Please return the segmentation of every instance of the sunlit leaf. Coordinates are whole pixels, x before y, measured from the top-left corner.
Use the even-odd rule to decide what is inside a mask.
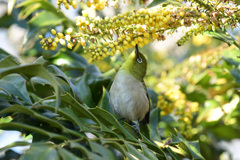
[[[8,3],[8,15],[10,15],[11,14],[13,9],[16,2],[16,0],[9,0]]]

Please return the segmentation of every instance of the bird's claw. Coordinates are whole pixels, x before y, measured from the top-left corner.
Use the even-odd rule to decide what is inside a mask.
[[[135,131],[139,136],[140,130],[138,126],[135,128]]]
[[[140,131],[139,124],[138,122],[135,127],[135,131],[139,136]]]

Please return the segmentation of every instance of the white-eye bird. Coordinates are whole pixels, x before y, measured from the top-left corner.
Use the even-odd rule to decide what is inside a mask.
[[[143,79],[146,73],[147,67],[147,61],[144,55],[138,51],[138,47],[136,44],[136,50],[131,53],[126,61],[122,66],[118,72],[115,77],[112,85],[110,89],[110,103],[112,107],[114,112],[125,120],[128,121],[138,121],[136,131],[139,132],[139,124],[140,120],[143,124],[149,123],[150,111],[150,106],[148,93]]]

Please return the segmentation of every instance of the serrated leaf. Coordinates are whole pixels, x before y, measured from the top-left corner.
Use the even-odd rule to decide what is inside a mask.
[[[98,155],[94,153],[89,151],[86,147],[83,146],[78,143],[74,142],[70,142],[70,147],[73,148],[79,149],[83,155],[84,155],[89,159],[95,159],[98,160],[96,159],[102,160],[102,158]]]
[[[127,132],[123,126],[119,124],[119,123],[115,117],[108,112],[100,108],[96,107],[97,108],[92,108],[88,110],[92,112],[90,113],[93,113],[97,118],[98,116],[98,119],[106,125],[108,125],[106,126],[112,125],[116,127],[118,129],[124,134],[126,139],[129,140],[134,141],[132,142],[137,142],[137,140],[128,132]]]
[[[56,109],[59,107],[60,103],[60,92],[59,90],[60,86],[56,79],[40,64],[24,64],[26,65],[21,65],[12,67],[2,68],[0,70],[0,78],[4,77],[4,76],[15,73],[22,75],[25,78],[31,79],[32,77],[36,77],[36,76],[40,77],[49,81],[53,87],[55,91],[56,97]]]
[[[61,95],[62,102],[66,104],[67,106],[71,106],[72,107],[74,112],[79,116],[81,117],[85,117],[90,119],[99,125],[102,131],[108,133],[112,134],[116,136],[118,135],[116,134],[103,123],[93,114],[90,112],[88,107],[81,104],[74,99],[71,95],[67,94],[62,96]],[[95,134],[97,134],[96,132]]]
[[[66,140],[69,139],[64,136],[49,132],[45,130],[41,129],[40,128],[29,125],[16,122],[11,122],[9,123],[0,123],[0,128],[6,130],[15,130],[19,129],[19,130],[21,129],[22,131],[22,129],[38,133],[42,135],[47,136],[51,138],[54,138],[62,140]]]
[[[131,145],[127,143],[125,143],[125,145],[129,153],[131,153],[131,155],[132,155],[138,159],[143,160],[148,160],[148,158],[141,153],[134,147]]]
[[[126,156],[127,151],[125,149],[122,144],[121,146],[120,143],[119,143],[115,141],[109,141],[103,140],[101,141],[105,141],[101,143],[106,144],[114,148],[123,154],[123,156]]]
[[[10,94],[13,95],[17,96],[29,104],[33,104],[32,103],[29,97],[26,87],[26,80],[19,75],[15,74],[13,75],[9,75],[0,80],[0,88],[4,90]]]
[[[105,147],[104,147],[101,145],[97,143],[90,140],[88,140],[90,148],[91,148],[92,152],[96,153],[100,155],[101,155],[101,156],[104,160],[106,159],[110,159],[108,160],[112,159],[116,159],[116,158],[113,153],[112,151]]]
[[[182,135],[176,130],[175,130],[177,134],[178,139],[181,141],[179,146],[180,150],[181,148],[183,152],[189,152],[191,154],[192,158],[198,160],[202,160],[204,159],[200,153],[199,146],[198,142],[193,142],[189,143],[188,141],[184,139]],[[174,134],[173,136],[175,136]]]
[[[91,128],[89,126],[85,125],[86,122],[84,118],[77,116],[77,114],[75,114],[73,110],[69,108],[59,108],[57,112],[58,114],[63,116],[63,117],[68,119],[72,122],[75,122],[79,127],[81,132],[92,132]],[[51,111],[54,112],[55,108],[54,108],[50,106],[37,106],[37,108],[46,109]]]
[[[153,160],[157,160],[157,159],[156,155],[150,150],[146,148],[148,147],[146,147],[142,144],[141,143],[142,151],[142,152],[148,159]]]
[[[46,117],[36,112],[32,109],[22,106],[18,105],[14,105],[12,106],[0,111],[0,114],[8,113],[15,112],[13,113],[17,112],[24,113],[28,115],[33,116],[38,119],[44,122],[46,122],[50,124],[55,127],[60,129],[63,130],[65,129],[65,127],[61,125],[61,124],[56,121]]]
[[[73,94],[75,98],[80,100],[80,94],[76,87],[66,75],[59,69],[55,66],[54,65],[50,65],[49,64],[48,69],[51,73],[55,74],[55,76],[61,77],[63,79],[70,85],[70,89],[71,89]]]
[[[39,144],[33,143],[30,148],[30,149],[27,150],[25,154],[22,155],[24,156],[21,156],[20,160],[60,160],[60,158],[57,151],[54,146],[52,146],[45,144]]]

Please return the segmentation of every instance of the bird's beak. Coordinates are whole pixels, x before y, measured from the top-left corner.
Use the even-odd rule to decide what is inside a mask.
[[[138,45],[136,43],[135,49],[135,53],[137,58],[137,62],[140,63],[142,63],[142,60],[139,55]]]
[[[139,58],[139,54],[138,45],[136,43],[135,49],[136,57]]]

